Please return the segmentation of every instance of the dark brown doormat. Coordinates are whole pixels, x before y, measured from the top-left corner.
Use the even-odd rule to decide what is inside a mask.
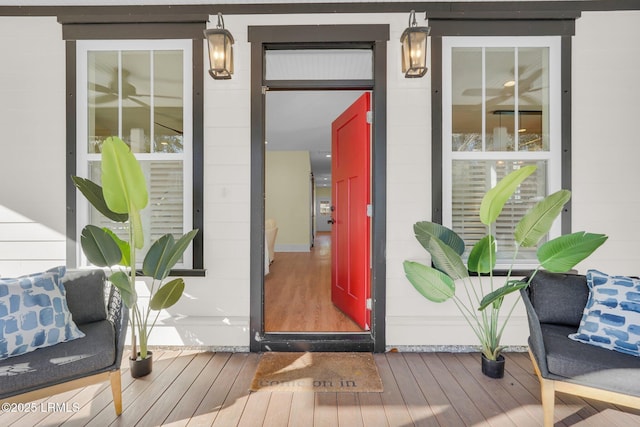
[[[383,392],[383,386],[372,353],[307,353],[270,352],[262,355],[251,385],[251,391],[263,390],[268,391],[303,391],[326,392]]]

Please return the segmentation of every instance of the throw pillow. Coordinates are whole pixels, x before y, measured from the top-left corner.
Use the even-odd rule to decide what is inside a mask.
[[[586,275],[590,293],[577,333],[569,335],[571,339],[636,356],[640,356],[640,280],[622,276],[611,276],[596,270],[589,270]]]
[[[58,267],[45,272],[14,278],[0,278],[0,360],[19,355],[41,348],[85,336],[76,326],[68,309],[65,296],[65,290],[61,280],[65,272],[65,267]]]

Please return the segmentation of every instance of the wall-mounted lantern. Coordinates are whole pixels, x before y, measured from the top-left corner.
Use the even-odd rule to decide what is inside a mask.
[[[425,75],[428,69],[426,64],[427,58],[427,41],[430,31],[430,27],[418,27],[415,16],[415,11],[411,10],[409,20],[409,27],[405,29],[401,37],[402,49],[402,70],[406,78],[412,78],[421,77]]]
[[[218,13],[218,20],[216,28],[204,30],[205,39],[207,39],[210,64],[209,74],[215,79],[230,79],[234,71],[233,58],[233,47],[234,39],[230,32],[224,28],[224,21],[221,13]]]

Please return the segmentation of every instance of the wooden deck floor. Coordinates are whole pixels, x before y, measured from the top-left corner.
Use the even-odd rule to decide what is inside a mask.
[[[91,386],[32,403],[30,412],[0,414],[0,425],[5,426],[159,426],[326,426],[330,427],[341,426],[539,426],[542,418],[538,383],[527,355],[520,353],[507,353],[507,372],[502,380],[491,380],[481,375],[477,354],[425,353],[389,353],[374,355],[385,389],[383,393],[333,393],[247,392],[260,356],[248,353],[213,353],[190,351],[163,351],[155,350],[153,373],[144,379],[132,380],[127,369],[123,369],[123,415],[115,417],[109,388],[106,384]],[[585,400],[561,394],[556,400],[556,426],[640,426],[640,411],[622,410],[606,403]]]

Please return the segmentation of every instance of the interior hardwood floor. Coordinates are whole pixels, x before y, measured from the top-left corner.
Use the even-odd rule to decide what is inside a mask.
[[[265,331],[270,332],[364,332],[361,328],[331,303],[331,248],[330,233],[318,233],[313,247],[310,252],[276,252],[270,271],[265,277],[265,299],[264,303]]]
[[[20,410],[0,412],[0,426],[23,427],[121,426],[126,427],[159,426],[293,426],[361,427],[376,426],[400,427],[425,426],[460,427],[468,426],[517,427],[542,426],[542,410],[540,402],[540,387],[527,353],[507,353],[505,378],[499,380],[489,379],[480,373],[479,353],[397,353],[373,354],[385,389],[380,393],[336,393],[248,391],[260,357],[257,353],[220,353],[154,349],[153,373],[136,381],[130,377],[126,355],[122,367],[123,414],[119,417],[115,415],[108,382],[74,390],[34,402]],[[558,393],[556,399],[555,426],[627,427],[640,425],[640,410],[623,408],[606,403]]]

